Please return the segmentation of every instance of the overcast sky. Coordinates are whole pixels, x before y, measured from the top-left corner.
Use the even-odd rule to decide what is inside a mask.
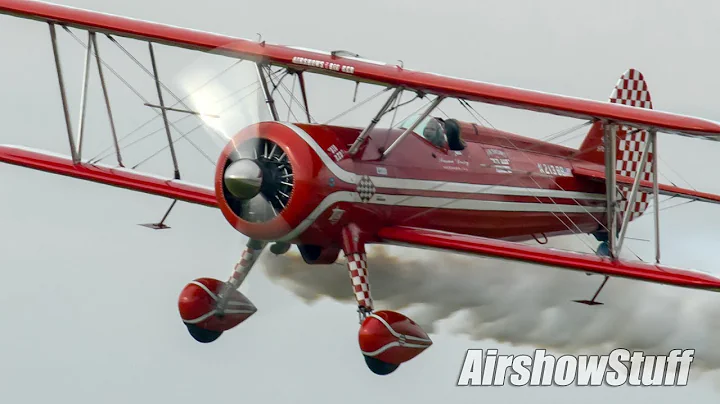
[[[454,387],[467,348],[499,348],[501,353],[532,353],[533,345],[511,346],[442,331],[432,335],[434,346],[387,378],[369,373],[357,348],[357,321],[354,304],[324,299],[309,305],[257,268],[242,289],[260,310],[253,318],[207,346],[195,343],[188,335],[177,314],[177,294],[188,281],[205,275],[225,280],[239,256],[246,238],[231,229],[217,210],[180,203],[168,219],[172,230],[154,231],[135,225],[158,220],[171,201],[11,166],[0,166],[0,229],[4,246],[0,252],[5,287],[0,295],[0,320],[4,322],[0,348],[0,401],[10,403],[69,402],[83,403],[174,402],[325,402],[362,403],[372,401],[463,402],[495,401],[552,403],[569,401],[591,403],[651,401],[657,403],[718,401],[717,383],[709,378],[694,380],[685,388],[568,388]],[[607,99],[618,76],[631,66],[645,73],[656,108],[720,120],[717,44],[720,3],[713,1],[543,1],[481,1],[373,0],[351,3],[323,0],[257,2],[209,0],[200,2],[72,0],[67,5],[248,38],[260,32],[267,41],[327,50],[346,49],[376,60],[394,63],[399,59],[409,68],[601,100]],[[3,16],[0,20],[1,143],[25,144],[58,152],[68,151],[47,25]],[[695,204],[666,211],[662,227],[665,262],[716,272],[718,208]],[[663,172],[669,180],[711,192],[720,192],[715,174],[720,145],[663,136],[660,147]],[[497,127],[540,138],[577,122],[490,107],[482,111]],[[111,95],[119,132],[123,135],[155,115],[113,77]],[[189,74],[213,59],[190,52],[158,49],[162,78],[180,92]],[[103,106],[93,75],[87,137],[88,156],[96,154],[110,144]],[[83,51],[65,32],[60,31],[63,60],[76,121]],[[156,99],[148,78],[102,37],[103,55],[153,103]],[[186,143],[180,143],[181,167],[187,178],[207,183],[214,167]],[[138,162],[164,145],[161,133],[127,151],[129,161]],[[319,116],[332,117],[335,100],[322,90],[311,93],[311,106]],[[170,176],[169,158],[162,154],[141,167]],[[651,221],[638,222],[631,232],[635,238],[652,238]],[[204,135],[193,139],[211,155],[219,150],[217,142]],[[652,257],[651,242],[629,244],[646,260]],[[129,49],[147,63],[146,46],[125,41]],[[343,84],[331,87],[351,99],[352,85]],[[701,315],[696,324],[681,323],[689,330],[705,325]],[[679,343],[693,349],[694,336]],[[352,117],[352,124],[362,124],[361,115]]]

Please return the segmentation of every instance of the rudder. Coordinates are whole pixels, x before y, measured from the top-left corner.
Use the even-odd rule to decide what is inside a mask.
[[[616,132],[616,171],[617,175],[626,176],[634,178],[640,168],[642,156],[642,152],[649,137],[648,131],[644,130],[633,132],[634,128],[626,126],[620,126]],[[648,87],[643,75],[637,69],[629,69],[620,77],[610,97],[609,102],[640,108],[652,109],[652,102]],[[591,128],[581,146],[577,158],[604,165],[604,136],[602,122],[595,122]],[[648,208],[649,193],[639,191],[636,200],[635,205],[631,210],[630,220],[637,218]],[[649,150],[648,159],[640,180],[653,181],[652,162],[654,157],[651,150]],[[624,187],[620,189],[619,208],[621,212],[626,211],[630,192],[630,188]]]

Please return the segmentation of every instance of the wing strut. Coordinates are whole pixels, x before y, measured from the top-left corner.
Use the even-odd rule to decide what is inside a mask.
[[[380,158],[381,160],[387,157],[392,150],[409,134],[413,132],[418,125],[440,104],[445,97],[443,96],[437,96],[420,117],[397,138],[382,154]]]
[[[642,179],[648,162],[649,155],[657,156],[657,133],[656,129],[649,129],[649,138],[643,148],[638,168],[632,183],[631,190],[628,196],[627,206],[624,212],[618,212],[617,188],[616,147],[607,147],[607,145],[616,145],[616,136],[618,125],[605,123],[605,156],[607,209],[608,248],[610,256],[614,261],[618,259],[626,236],[626,232],[640,191]],[[660,264],[659,197],[659,189],[657,165],[657,157],[654,157],[651,163],[652,167],[653,179],[652,183],[654,204],[655,250],[655,262]],[[618,230],[618,213],[623,213],[622,221]],[[628,134],[631,134],[642,129],[636,129]]]
[[[299,84],[302,94],[303,101],[307,118],[308,123],[312,123],[311,115],[310,114],[306,91],[305,81],[304,79],[304,75],[302,71],[297,72]]]
[[[78,161],[82,161],[82,150],[85,127],[85,121],[87,102],[87,93],[89,81],[90,67],[93,46],[92,37],[93,33],[89,31],[88,34],[88,45],[86,49],[81,95],[80,106],[80,113],[78,127],[77,152],[77,157]],[[67,30],[69,28],[63,27]]]
[[[258,76],[266,103],[272,115],[274,121],[279,121],[279,116],[277,110],[275,106],[273,97],[269,90],[266,77],[261,64],[256,63],[256,68]]]
[[[656,262],[658,265],[660,262],[660,245],[659,210],[659,198],[658,167],[657,160],[658,162],[657,145],[657,130],[654,129],[650,131],[650,140],[653,146],[652,152],[653,154],[652,168],[653,176],[653,189],[654,211],[655,242]]]
[[[607,225],[608,237],[608,248],[611,259],[616,260],[618,258],[616,246],[617,228],[617,219],[616,210],[617,202],[616,179],[616,135],[617,125],[606,121],[603,125],[604,131],[605,156],[606,182]]]
[[[80,103],[80,111],[78,123],[78,137],[75,139],[70,118],[70,112],[69,108],[57,41],[57,35],[54,22],[49,24],[52,46],[62,101],[66,125],[71,152],[71,157],[74,165],[80,163],[82,158],[82,151],[85,129],[85,121],[87,105],[87,97],[92,56],[94,54],[109,121],[118,163],[119,167],[124,167],[122,160],[118,139],[109,98],[109,94],[106,83],[104,74],[95,32],[93,31],[88,31],[88,41],[86,46]],[[72,33],[68,27],[62,26],[66,31],[72,35]],[[83,45],[82,41],[78,41]]]
[[[395,100],[399,95],[402,91],[402,87],[397,87],[385,103],[380,110],[372,120],[370,124],[362,131],[355,141],[351,146],[348,153],[352,156],[354,156],[362,145],[372,129],[375,127],[382,117],[389,109]]]
[[[66,126],[71,152],[71,156],[73,164],[77,164],[79,160],[72,128],[69,112],[68,104],[59,54],[57,42],[57,35],[54,23],[49,23],[49,27],[55,63],[63,107]]]
[[[94,49],[95,58],[105,103],[108,115],[109,122],[118,164],[120,167],[124,167],[121,156],[119,144],[110,103],[108,90],[106,84],[100,55],[95,32],[91,32],[90,37],[90,41]],[[89,48],[90,44],[88,44]]]
[[[620,233],[617,244],[617,249],[618,255],[621,250],[629,222],[636,202],[639,189],[640,181],[644,173],[648,158],[650,147],[653,141],[652,136],[645,144],[642,153],[640,164],[636,174],[634,180],[629,197],[629,201],[625,210],[620,230]]]
[[[161,111],[164,123],[165,131],[168,139],[170,152],[172,157],[175,172],[174,173],[174,179],[180,179],[180,175],[178,163],[173,142],[171,135],[170,128],[167,116],[167,111],[165,108],[159,76],[152,42],[148,43],[154,79],[156,86]]]

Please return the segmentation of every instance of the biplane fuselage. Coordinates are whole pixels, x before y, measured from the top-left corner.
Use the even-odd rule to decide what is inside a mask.
[[[349,223],[357,223],[366,234],[374,235],[383,227],[403,225],[499,239],[524,240],[534,238],[543,243],[547,236],[576,232],[588,233],[597,230],[604,219],[605,204],[604,185],[573,176],[573,157],[577,150],[466,123],[462,135],[465,145],[464,150],[451,150],[446,147],[437,147],[414,132],[403,139],[397,148],[382,159],[382,151],[403,133],[402,129],[375,128],[356,156],[349,156],[348,147],[360,135],[361,129],[332,126],[267,122],[241,131],[228,146],[220,159],[216,181],[218,201],[225,216],[239,231],[253,238],[290,241],[295,243],[339,250],[341,246],[341,230]],[[223,161],[234,146],[257,136],[270,140],[280,147],[274,154],[287,153],[294,172],[294,186],[287,205],[274,220],[261,223],[251,223],[239,219],[223,201],[222,174]]]

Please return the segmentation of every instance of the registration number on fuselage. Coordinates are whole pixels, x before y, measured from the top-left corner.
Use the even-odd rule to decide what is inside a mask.
[[[572,176],[572,170],[569,168],[556,165],[538,163],[537,165],[540,173],[548,175],[561,176]]]

